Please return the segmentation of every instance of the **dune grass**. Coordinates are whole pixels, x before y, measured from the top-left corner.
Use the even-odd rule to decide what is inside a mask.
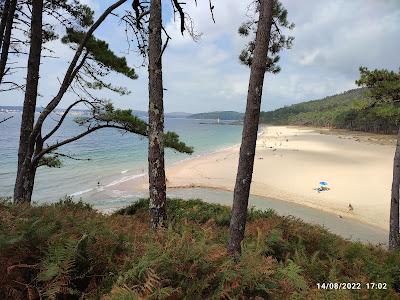
[[[236,264],[227,254],[225,248],[227,242],[230,212],[229,208],[196,200],[168,199],[169,227],[155,232],[150,231],[148,225],[148,200],[141,200],[111,215],[101,214],[86,204],[66,199],[55,204],[29,207],[17,207],[6,201],[0,201],[0,299],[35,299],[39,297],[53,299],[261,299],[393,299],[400,298],[396,291],[400,290],[400,256],[398,252],[390,253],[379,247],[346,241],[318,226],[311,226],[295,218],[278,216],[272,211],[250,210],[241,260]],[[317,282],[361,282],[361,290],[322,290],[317,288]],[[387,283],[386,290],[366,289],[366,283]]]

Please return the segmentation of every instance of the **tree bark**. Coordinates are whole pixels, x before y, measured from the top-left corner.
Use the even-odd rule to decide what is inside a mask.
[[[30,204],[31,202],[36,174],[37,166],[32,164],[28,160],[25,165],[21,169],[19,172],[19,183],[15,185],[14,196],[17,191],[18,198],[14,198],[14,204]]]
[[[272,12],[274,0],[262,0],[260,3],[260,10],[258,26],[256,36],[255,47],[250,76],[247,99],[247,103],[244,121],[238,168],[235,186],[231,220],[230,223],[230,236],[228,244],[228,253],[234,256],[239,256],[241,252],[241,243],[244,237],[245,228],[247,216],[248,202],[253,170],[259,120],[264,78],[266,70],[267,57],[272,21]]]
[[[397,143],[395,152],[393,168],[393,175],[391,195],[390,219],[389,242],[389,250],[394,250],[400,248],[399,241],[399,198],[400,176],[400,127],[399,129],[397,139]]]
[[[5,29],[1,28],[2,31],[1,49],[0,60],[0,85],[2,81],[5,74],[8,57],[11,38],[11,34],[13,25],[15,12],[17,3],[17,0],[10,0],[10,2],[8,6],[7,14],[4,19],[4,28]],[[1,21],[1,26],[3,26],[3,17]],[[7,3],[5,3],[5,8],[7,5]]]
[[[8,17],[8,14],[10,6],[10,0],[6,0],[4,3],[3,10],[0,23],[0,50],[2,47],[2,45],[5,29]]]
[[[149,187],[150,203],[149,207],[150,213],[150,228],[157,228],[164,225],[166,218],[166,189],[164,159],[164,140],[163,136],[164,128],[163,91],[162,64],[162,13],[161,0],[151,0],[150,5],[149,36],[149,50],[148,48],[149,64],[148,68],[149,76],[149,130],[148,134],[149,140],[148,158],[149,172]]]
[[[38,89],[42,44],[42,32],[43,0],[34,0],[32,4],[31,35],[31,39],[28,63],[26,87],[21,124],[19,145],[17,174],[14,191],[14,201],[18,203],[22,202],[26,202],[30,203],[33,187],[34,178],[30,178],[30,176],[35,176],[36,168],[32,165],[31,161],[33,153],[29,149],[29,140],[33,130]]]

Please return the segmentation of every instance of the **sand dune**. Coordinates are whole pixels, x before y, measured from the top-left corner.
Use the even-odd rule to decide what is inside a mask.
[[[354,218],[387,230],[388,223],[392,166],[394,147],[391,143],[381,144],[372,141],[374,136],[364,135],[362,139],[347,134],[341,135],[309,129],[293,127],[274,126],[264,128],[258,139],[255,166],[251,194],[293,202],[333,213],[344,218]],[[233,191],[238,161],[239,145],[231,148],[208,155],[191,159],[167,168],[168,187],[209,187]],[[318,193],[314,188],[318,187],[320,181],[328,181],[330,190]],[[134,185],[126,183],[123,188],[132,189]],[[136,184],[144,187],[146,180],[142,180]],[[350,203],[354,210],[349,210]]]

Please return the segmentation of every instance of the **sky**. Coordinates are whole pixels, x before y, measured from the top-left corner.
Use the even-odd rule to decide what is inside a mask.
[[[295,37],[293,49],[282,51],[280,65],[282,70],[278,75],[267,74],[264,85],[262,109],[269,110],[304,101],[318,99],[357,87],[354,82],[358,77],[360,66],[398,70],[400,66],[400,0],[280,0],[288,10],[288,20],[294,22],[296,26],[289,34]],[[246,14],[250,0],[214,0],[215,24],[211,19],[208,0],[197,0],[197,7],[192,0],[188,0],[185,9],[193,20],[196,32],[201,34],[199,41],[194,41],[186,33],[183,37],[179,30],[179,22],[175,22],[171,11],[170,0],[163,0],[163,21],[166,29],[172,38],[163,57],[163,72],[165,92],[165,112],[188,112],[193,113],[220,110],[244,111],[249,77],[249,68],[239,63],[238,56],[247,41],[238,35],[237,30],[241,23],[247,19]],[[110,16],[94,35],[100,38],[107,40],[114,52],[121,56],[126,56],[129,64],[135,67],[140,79],[131,80],[117,74],[110,75],[107,80],[114,84],[127,87],[132,93],[124,97],[103,91],[99,96],[110,99],[117,108],[131,108],[137,110],[147,110],[148,102],[148,90],[147,67],[141,67],[141,60],[134,51],[129,51],[123,27],[115,16]],[[38,106],[45,106],[56,93],[61,79],[73,54],[69,48],[57,41],[48,44],[60,59],[47,58],[42,61],[39,89],[40,95]],[[23,101],[23,94],[13,92],[0,95],[0,105],[21,105]],[[114,1],[83,0],[95,10],[97,16]],[[68,93],[61,102],[60,107],[65,107],[77,99],[73,93]],[[129,4],[119,10],[129,9]]]

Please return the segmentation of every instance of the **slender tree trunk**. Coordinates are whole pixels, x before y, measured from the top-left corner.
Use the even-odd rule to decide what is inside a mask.
[[[391,196],[390,219],[389,242],[389,250],[394,250],[400,248],[399,241],[399,198],[400,176],[400,127],[398,131],[396,150],[395,151],[393,170],[393,175]]]
[[[163,98],[162,60],[162,40],[161,36],[162,32],[162,11],[161,0],[151,0],[150,10],[149,31],[149,65],[148,69],[149,75],[149,148],[148,152],[149,174],[150,214],[150,224],[151,228],[156,228],[164,225],[166,218],[166,190],[164,160],[164,143],[163,139],[164,125]]]
[[[0,23],[0,50],[2,47],[2,45],[4,34],[7,21],[9,9],[10,7],[10,0],[6,0],[4,3],[3,10]]]
[[[29,142],[30,136],[33,130],[35,115],[36,104],[39,78],[42,44],[42,30],[43,0],[34,0],[32,4],[31,37],[26,86],[25,97],[24,101],[20,132],[20,137],[18,155],[18,165],[17,174],[14,191],[14,202],[30,202],[32,193],[34,178],[28,178],[31,176],[35,176],[37,168],[31,165],[32,154],[29,150]],[[30,183],[32,183],[32,187],[30,187]]]
[[[257,137],[261,102],[268,50],[272,20],[272,12],[274,0],[262,0],[260,3],[260,12],[258,26],[256,36],[254,55],[252,64],[248,90],[247,103],[244,122],[237,175],[233,203],[232,214],[230,224],[230,236],[228,244],[228,252],[232,255],[236,256],[240,255],[241,249],[241,243],[244,237],[247,214],[248,200],[252,178]]]
[[[17,193],[18,191],[18,198],[14,198],[14,203],[19,204],[30,204],[31,202],[34,185],[37,167],[31,164],[30,161],[26,161],[26,164],[21,168],[20,173],[20,181],[19,183]]]
[[[4,35],[2,34],[1,48],[0,61],[0,85],[5,74],[8,57],[11,38],[11,34],[13,25],[15,12],[17,3],[17,0],[10,0],[10,4],[9,2],[8,7],[7,15],[4,21],[4,28],[5,29],[1,28],[0,29],[3,30]],[[3,19],[2,17],[2,22],[0,25],[3,26]],[[5,3],[6,7],[7,3]]]

